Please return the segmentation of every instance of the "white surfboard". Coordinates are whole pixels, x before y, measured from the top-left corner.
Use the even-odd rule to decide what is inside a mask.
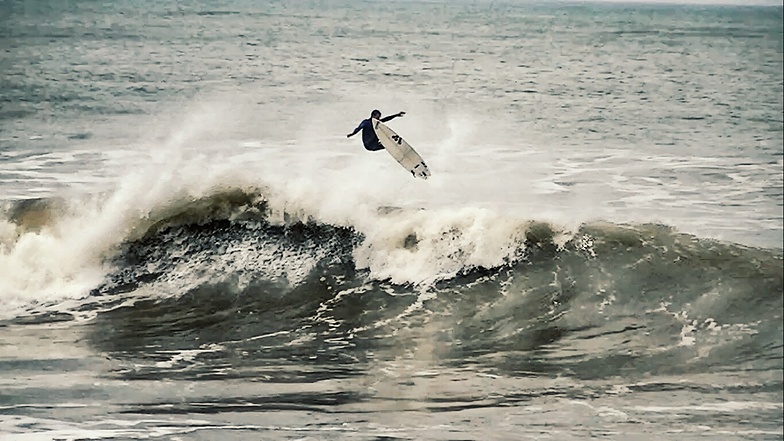
[[[373,119],[373,125],[375,132],[381,143],[390,154],[407,170],[415,177],[427,179],[431,174],[427,166],[419,154],[404,140],[391,129],[379,120]]]

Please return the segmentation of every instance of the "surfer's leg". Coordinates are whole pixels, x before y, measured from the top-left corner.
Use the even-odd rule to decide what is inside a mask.
[[[373,145],[369,146],[365,146],[367,150],[372,151],[374,151],[383,150],[384,148],[380,141],[378,141]]]

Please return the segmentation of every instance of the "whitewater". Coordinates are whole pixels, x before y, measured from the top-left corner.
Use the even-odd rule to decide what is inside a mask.
[[[0,439],[349,439],[442,440],[465,439],[784,439],[783,341],[784,128],[782,7],[692,6],[587,3],[306,1],[269,3],[206,1],[183,3],[6,2],[0,5],[3,56],[0,99]],[[406,115],[388,123],[420,152],[433,174],[427,181],[413,178],[385,152],[367,152],[350,131],[374,109]]]

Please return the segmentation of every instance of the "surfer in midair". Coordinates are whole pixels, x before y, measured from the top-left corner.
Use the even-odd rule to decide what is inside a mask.
[[[402,111],[398,113],[381,118],[381,112],[377,109],[372,111],[369,118],[362,121],[353,132],[347,135],[347,139],[362,130],[362,137],[365,148],[370,151],[376,151],[384,149],[383,145],[379,141],[372,124],[372,119],[378,119],[382,122],[386,122],[398,117],[402,117],[406,113]]]

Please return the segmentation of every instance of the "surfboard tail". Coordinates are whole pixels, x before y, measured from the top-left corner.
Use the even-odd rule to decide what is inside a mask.
[[[413,168],[411,172],[414,177],[418,177],[426,180],[431,174],[426,164],[422,161]]]

